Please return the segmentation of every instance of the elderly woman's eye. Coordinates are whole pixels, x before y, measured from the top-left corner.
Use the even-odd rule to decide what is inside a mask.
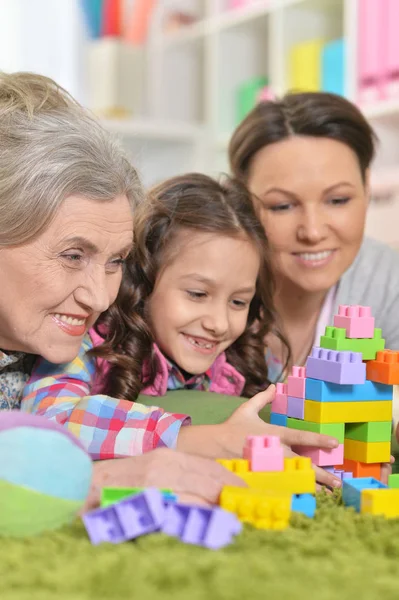
[[[77,262],[81,261],[83,257],[81,254],[73,253],[69,254],[63,254],[62,257],[67,259],[68,261],[73,262]]]

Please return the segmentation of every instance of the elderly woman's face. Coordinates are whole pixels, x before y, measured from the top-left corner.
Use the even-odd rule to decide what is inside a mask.
[[[65,200],[48,228],[32,242],[20,246],[0,249],[0,348],[7,351],[21,351],[40,355],[52,362],[59,363],[70,361],[77,355],[84,335],[97,319],[115,300],[121,283],[123,262],[132,247],[133,235],[132,211],[127,198],[123,196],[110,201],[95,201],[71,196]]]
[[[367,205],[367,189],[362,179],[359,164],[355,153],[343,143],[330,139],[296,136],[261,149],[252,160],[249,178],[249,187],[259,200],[260,215],[274,255],[274,261],[277,278],[293,284],[299,290],[313,293],[327,290],[336,284],[354,260],[359,250],[363,237]]]

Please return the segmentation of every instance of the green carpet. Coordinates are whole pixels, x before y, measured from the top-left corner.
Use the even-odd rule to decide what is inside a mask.
[[[297,600],[314,597],[320,600],[378,600],[396,600],[399,596],[399,521],[358,515],[340,505],[339,495],[327,497],[323,492],[318,498],[318,510],[313,521],[297,514],[293,517],[291,527],[283,532],[259,531],[247,526],[234,544],[223,550],[215,552],[183,544],[159,534],[116,546],[107,545],[92,547],[80,522],[57,532],[23,540],[0,538],[0,600],[162,600],[172,598],[180,600]],[[191,392],[189,402],[195,403],[195,409],[189,406],[195,422],[219,422],[223,412],[232,408],[224,398]],[[178,391],[167,398],[164,405],[184,401],[184,394],[177,398]],[[209,403],[213,404],[210,418]]]

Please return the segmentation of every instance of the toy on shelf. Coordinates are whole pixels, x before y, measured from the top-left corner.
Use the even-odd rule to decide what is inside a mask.
[[[19,411],[0,411],[0,454],[2,458],[0,462],[0,535],[23,537],[58,528],[74,519],[83,506],[89,491],[92,474],[92,461],[80,442],[61,425],[45,418]]]
[[[272,404],[272,416],[275,409],[283,413],[284,406],[284,392],[288,392],[286,412],[288,427],[332,435],[338,439],[340,444],[336,449],[328,451],[311,448],[300,448],[301,455],[310,457],[313,463],[334,473],[353,474],[354,478],[363,477],[379,479],[381,475],[381,464],[390,461],[391,446],[393,383],[399,383],[399,353],[381,349],[386,345],[380,330],[376,327],[369,307],[341,305],[334,319],[334,327],[327,327],[325,336],[321,336],[320,347],[315,346],[307,360],[306,369],[294,367],[286,388],[278,387],[279,397]],[[298,410],[293,414],[289,395],[290,385],[299,385],[299,379],[301,384],[295,391],[299,397],[304,389],[303,397],[295,400],[303,403],[303,410]]]

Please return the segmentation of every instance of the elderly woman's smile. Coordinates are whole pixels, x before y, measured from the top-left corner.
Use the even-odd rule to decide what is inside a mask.
[[[116,299],[121,280],[123,263],[132,246],[132,210],[127,198],[123,195],[108,201],[100,202],[70,195],[61,205],[54,218],[43,232],[31,242],[17,246],[11,246],[0,249],[0,269],[4,283],[0,300],[0,318],[1,326],[0,347],[38,354],[53,362],[65,362],[73,359],[79,349],[83,336],[99,317]]]

